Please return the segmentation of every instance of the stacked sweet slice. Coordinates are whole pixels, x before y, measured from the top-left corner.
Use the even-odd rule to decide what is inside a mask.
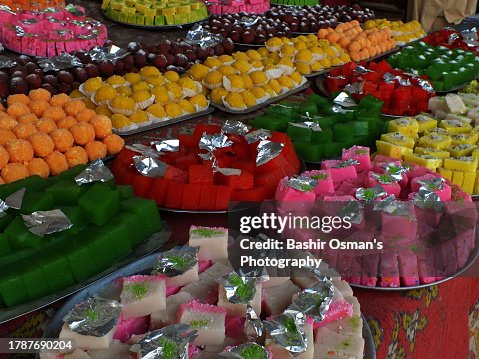
[[[91,297],[87,301],[77,304],[64,318],[65,323],[58,337],[76,339],[77,349],[72,353],[66,353],[55,358],[88,358],[104,357],[127,358],[134,355],[139,358],[149,357],[155,352],[169,358],[216,358],[219,353],[233,351],[238,358],[247,359],[289,358],[293,355],[304,359],[342,357],[362,359],[365,343],[362,337],[362,321],[359,303],[348,284],[335,274],[330,280],[316,277],[272,277],[262,280],[252,275],[246,279],[235,272],[228,262],[226,253],[228,233],[227,229],[191,226],[189,243],[199,247],[182,246],[160,254],[152,270],[126,277],[116,283],[111,283],[110,287],[120,287],[121,295],[113,295],[106,298]],[[264,346],[256,343],[256,337],[247,337],[244,327],[253,320],[258,325],[263,324],[266,340]],[[196,270],[196,276],[179,287],[168,286],[168,280],[185,274],[192,270]],[[305,296],[314,301],[314,307],[295,309],[296,317],[285,310],[301,302]],[[298,343],[294,349],[275,335],[275,327],[286,331],[285,337]],[[323,263],[320,271],[334,273]],[[217,255],[212,261],[207,254],[213,250]],[[322,316],[314,314],[322,306],[324,312]],[[74,324],[77,318],[83,318],[81,325]],[[318,289],[324,286],[327,292],[323,291],[318,294]],[[51,358],[46,354],[41,354],[41,359]],[[101,325],[102,331],[95,330]]]

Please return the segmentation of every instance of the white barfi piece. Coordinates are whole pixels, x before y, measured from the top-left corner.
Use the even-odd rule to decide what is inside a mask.
[[[192,268],[180,275],[173,277],[169,277],[166,281],[166,285],[169,287],[177,287],[184,286],[190,283],[196,282],[199,278],[198,273],[198,264],[195,264]]]
[[[475,94],[460,93],[457,95],[459,95],[465,105],[468,105],[474,107],[479,107],[479,96]]]
[[[428,106],[428,110],[432,112],[432,113],[436,113],[438,111],[448,112],[448,109],[447,104],[444,98],[442,97],[433,97],[429,99]]]
[[[68,324],[65,323],[63,326],[59,335],[59,339],[74,339],[76,342],[76,347],[79,349],[90,350],[94,350],[107,349],[109,346],[113,338],[113,336],[116,330],[116,325],[105,335],[101,337],[97,337],[79,334],[74,332],[69,328]]]
[[[193,329],[197,331],[197,336],[194,341],[194,344],[198,346],[207,345],[218,345],[223,344],[225,337],[225,329],[226,309],[212,305],[210,305],[201,303],[195,300],[181,305],[178,314],[180,323],[188,324]]]
[[[111,343],[108,349],[104,350],[94,350],[88,351],[88,353],[92,359],[113,359],[111,358],[120,359],[130,359],[131,357],[130,346],[119,341],[114,339]]]
[[[232,270],[231,266],[219,263],[215,263],[215,264],[199,275],[199,279],[197,282],[189,284],[182,288],[179,292],[186,292],[191,294],[195,298],[199,300],[204,302],[211,297],[212,294],[218,295],[218,279]]]
[[[361,315],[360,304],[357,298],[353,296],[348,296],[350,297],[344,297],[344,300],[353,305],[353,315]]]
[[[211,353],[217,354],[223,352],[225,349],[225,347],[238,345],[238,339],[233,339],[229,337],[225,337],[225,338],[224,342],[220,345],[209,345],[204,347],[204,351]]]
[[[456,94],[454,94],[450,93],[445,96],[445,99],[449,113],[455,114],[459,114],[459,115],[467,113],[467,109],[461,98]]]
[[[228,253],[227,249],[228,245],[228,230],[224,228],[201,227],[191,226],[189,233],[189,246],[196,247],[200,247],[198,254],[198,260],[212,260],[214,261],[228,258]]]
[[[479,119],[479,108],[473,108],[468,111],[467,117],[468,117],[474,121],[476,124]]]
[[[362,337],[362,329],[363,323],[362,318],[358,315],[353,315],[351,317],[335,321],[334,321],[325,325],[324,324],[324,328],[334,332],[346,335]]]
[[[295,285],[292,281],[288,280],[280,285],[263,289],[263,298],[265,313],[268,316],[280,314],[291,304],[292,298],[294,295],[302,291],[302,289]]]
[[[273,287],[278,286],[290,280],[290,279],[289,275],[288,277],[270,277],[267,281],[263,282],[263,289]]]
[[[219,293],[218,298],[218,306],[226,309],[229,316],[234,316],[245,317],[247,310],[247,304],[240,304],[230,303],[227,298],[225,289],[222,284],[219,284],[218,289]],[[262,294],[262,284],[257,282],[256,287],[256,292],[253,298],[249,303],[257,315],[259,316],[261,312]]]
[[[160,311],[166,308],[166,291],[165,278],[162,276],[146,276],[140,275],[138,276],[127,277],[123,278],[123,288],[120,297],[122,305],[122,318],[125,319],[141,317]]]
[[[160,311],[155,312],[151,314],[150,319],[150,330],[159,329],[172,324],[176,323],[177,313],[181,305],[188,302],[192,301],[194,298],[190,293],[186,292],[180,292],[166,298],[166,308]]]
[[[337,353],[346,355],[347,358],[362,359],[363,355],[365,341],[362,337],[339,334],[337,332],[329,330],[324,327],[320,327],[316,332],[314,351],[314,359],[330,358],[330,355]]]
[[[434,113],[434,117],[439,120],[445,120],[447,117],[448,113],[445,111],[439,110]]]
[[[332,281],[334,285],[335,288],[342,293],[342,296],[345,297],[353,296],[353,291],[351,287],[348,282],[335,278]]]

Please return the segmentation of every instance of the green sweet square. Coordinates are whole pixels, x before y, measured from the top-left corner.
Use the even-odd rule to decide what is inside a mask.
[[[108,185],[103,183],[96,183],[82,196],[78,199],[79,207],[83,210],[85,217],[88,221],[97,225],[102,225],[116,213],[119,209],[119,192],[115,190],[110,189]]]
[[[310,142],[311,140],[312,132],[313,132],[310,128],[300,127],[296,125],[292,124],[289,124],[287,129],[287,133],[290,138],[290,139],[295,140],[306,142]]]
[[[45,211],[53,209],[54,205],[54,202],[52,194],[47,192],[39,192],[32,190],[28,189],[25,193],[23,198],[21,207],[20,212],[23,214],[30,214],[37,211]]]
[[[314,162],[320,161],[323,157],[324,153],[324,149],[326,145],[322,144],[318,144],[309,142],[299,141],[294,141],[293,144],[298,155],[302,158],[307,161]]]
[[[19,305],[28,301],[29,300],[29,296],[22,277],[18,274],[17,268],[10,268],[12,269],[0,271],[0,301],[7,307],[11,307]]]
[[[118,185],[116,188],[120,195],[120,199],[124,199],[129,198],[134,196],[134,194],[133,187],[129,185]]]
[[[123,258],[133,251],[133,244],[129,237],[130,232],[125,223],[113,220],[104,227],[104,229],[110,236],[114,240],[114,245],[112,249],[116,252],[116,258]]]
[[[29,300],[34,300],[42,297],[50,293],[49,288],[47,284],[47,277],[46,279],[44,273],[40,267],[30,263],[25,265],[26,267],[23,272],[22,276],[24,284],[29,296]]]
[[[74,180],[75,177],[77,176],[86,169],[87,166],[85,165],[78,165],[61,173],[59,176],[61,179]]]
[[[131,242],[135,247],[142,242],[146,238],[146,234],[143,228],[139,224],[139,216],[136,214],[123,211],[117,214],[112,220],[112,223],[119,225],[123,223],[128,231],[128,235]]]
[[[70,206],[77,205],[79,198],[86,192],[88,188],[82,185],[82,186],[77,185],[74,181],[70,180],[60,180],[45,190],[46,192],[51,194],[54,200],[55,206]]]
[[[0,233],[0,257],[3,256],[11,251],[9,241],[10,243],[9,236],[9,235],[4,233]]]
[[[139,224],[143,229],[147,237],[148,236],[154,233],[162,228],[162,223],[156,203],[154,201],[137,197],[133,197],[123,200],[120,204],[120,210],[136,214],[139,218]]]
[[[42,246],[43,242],[42,238],[30,232],[25,225],[21,217],[16,217],[7,227],[4,232],[8,236],[10,243],[9,243],[11,248],[37,248]]]
[[[40,251],[33,259],[36,264],[40,266],[46,279],[51,292],[56,292],[67,288],[75,283],[68,261],[63,257],[59,256],[49,248]]]

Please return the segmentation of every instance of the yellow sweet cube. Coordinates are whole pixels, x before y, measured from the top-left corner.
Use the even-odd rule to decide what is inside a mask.
[[[443,134],[436,134],[434,133],[421,137],[418,142],[418,146],[423,147],[431,148],[439,150],[443,150],[448,147],[452,145],[452,141],[451,137]]]
[[[454,145],[469,144],[474,145],[478,142],[479,136],[479,134],[475,133],[461,133],[463,134],[452,135],[451,137],[453,146]]]
[[[463,180],[462,188],[465,192],[469,194],[473,194],[474,186],[476,178],[476,172],[463,172],[464,175]]]
[[[477,147],[476,145],[466,144],[462,144],[460,145],[453,145],[447,148],[446,150],[450,152],[452,158],[453,157],[459,157],[470,156],[472,153]]]
[[[446,168],[442,167],[438,169],[438,173],[444,178],[448,180],[452,180],[452,170],[444,169]]]
[[[389,121],[388,132],[398,132],[406,136],[410,137],[414,137],[418,134],[419,128],[418,122],[413,118],[409,117],[401,118]]]
[[[415,145],[415,140],[398,132],[392,132],[394,133],[390,133],[382,134],[380,140],[383,141],[387,142],[400,146],[408,148],[413,149]]]
[[[479,194],[479,171],[477,171],[476,174],[476,178],[473,191],[473,194]]]
[[[455,184],[461,187],[462,187],[464,176],[464,172],[462,171],[454,170],[453,173],[452,180],[453,184]]]
[[[403,158],[404,154],[408,153],[412,153],[412,149],[405,147],[393,144],[392,143],[378,140],[376,142],[377,152],[385,156],[401,159]]]
[[[428,155],[444,159],[444,158],[448,158],[452,155],[446,150],[442,150],[424,147],[415,147],[414,152],[415,153],[424,155]]]
[[[424,155],[409,153],[404,155],[404,160],[408,162],[414,163],[421,166],[428,168],[434,171],[438,168],[442,166],[443,162],[444,161],[440,158],[428,155]]]
[[[420,115],[415,116],[416,121],[418,124],[418,132],[421,133],[431,130],[437,127],[438,121],[433,118],[429,116],[424,114],[420,114]]]
[[[479,158],[479,148],[476,148],[472,153],[471,155],[474,157]]]
[[[470,132],[472,128],[470,124],[463,120],[457,119],[452,119],[450,120],[444,120],[439,123],[439,127],[444,129],[451,135]]]
[[[445,135],[449,135],[448,131],[442,128],[438,127],[427,130],[425,130],[424,135],[437,134]]]
[[[478,161],[477,157],[469,156],[467,157],[449,158],[444,160],[444,167],[447,169],[470,172],[478,170],[477,169]]]

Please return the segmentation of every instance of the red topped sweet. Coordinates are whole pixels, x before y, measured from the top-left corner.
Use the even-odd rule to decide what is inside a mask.
[[[191,135],[179,135],[178,139],[160,141],[150,146],[139,145],[127,146],[118,156],[111,167],[118,184],[132,184],[137,195],[153,199],[157,202],[158,206],[173,209],[196,210],[227,210],[229,201],[262,201],[273,197],[279,181],[286,176],[297,174],[299,169],[299,160],[290,139],[283,133],[271,132],[265,130],[249,131],[246,126],[236,121],[227,121],[224,126],[199,124]]]
[[[326,84],[327,90],[331,93],[343,90],[350,92],[356,99],[360,99],[368,95],[371,95],[383,101],[383,114],[402,116],[415,115],[427,111],[429,98],[434,97],[434,91],[426,76],[416,76],[408,74],[401,70],[394,70],[385,60],[378,63],[372,61],[368,64],[362,63],[358,64],[353,62],[332,70],[326,77]]]

